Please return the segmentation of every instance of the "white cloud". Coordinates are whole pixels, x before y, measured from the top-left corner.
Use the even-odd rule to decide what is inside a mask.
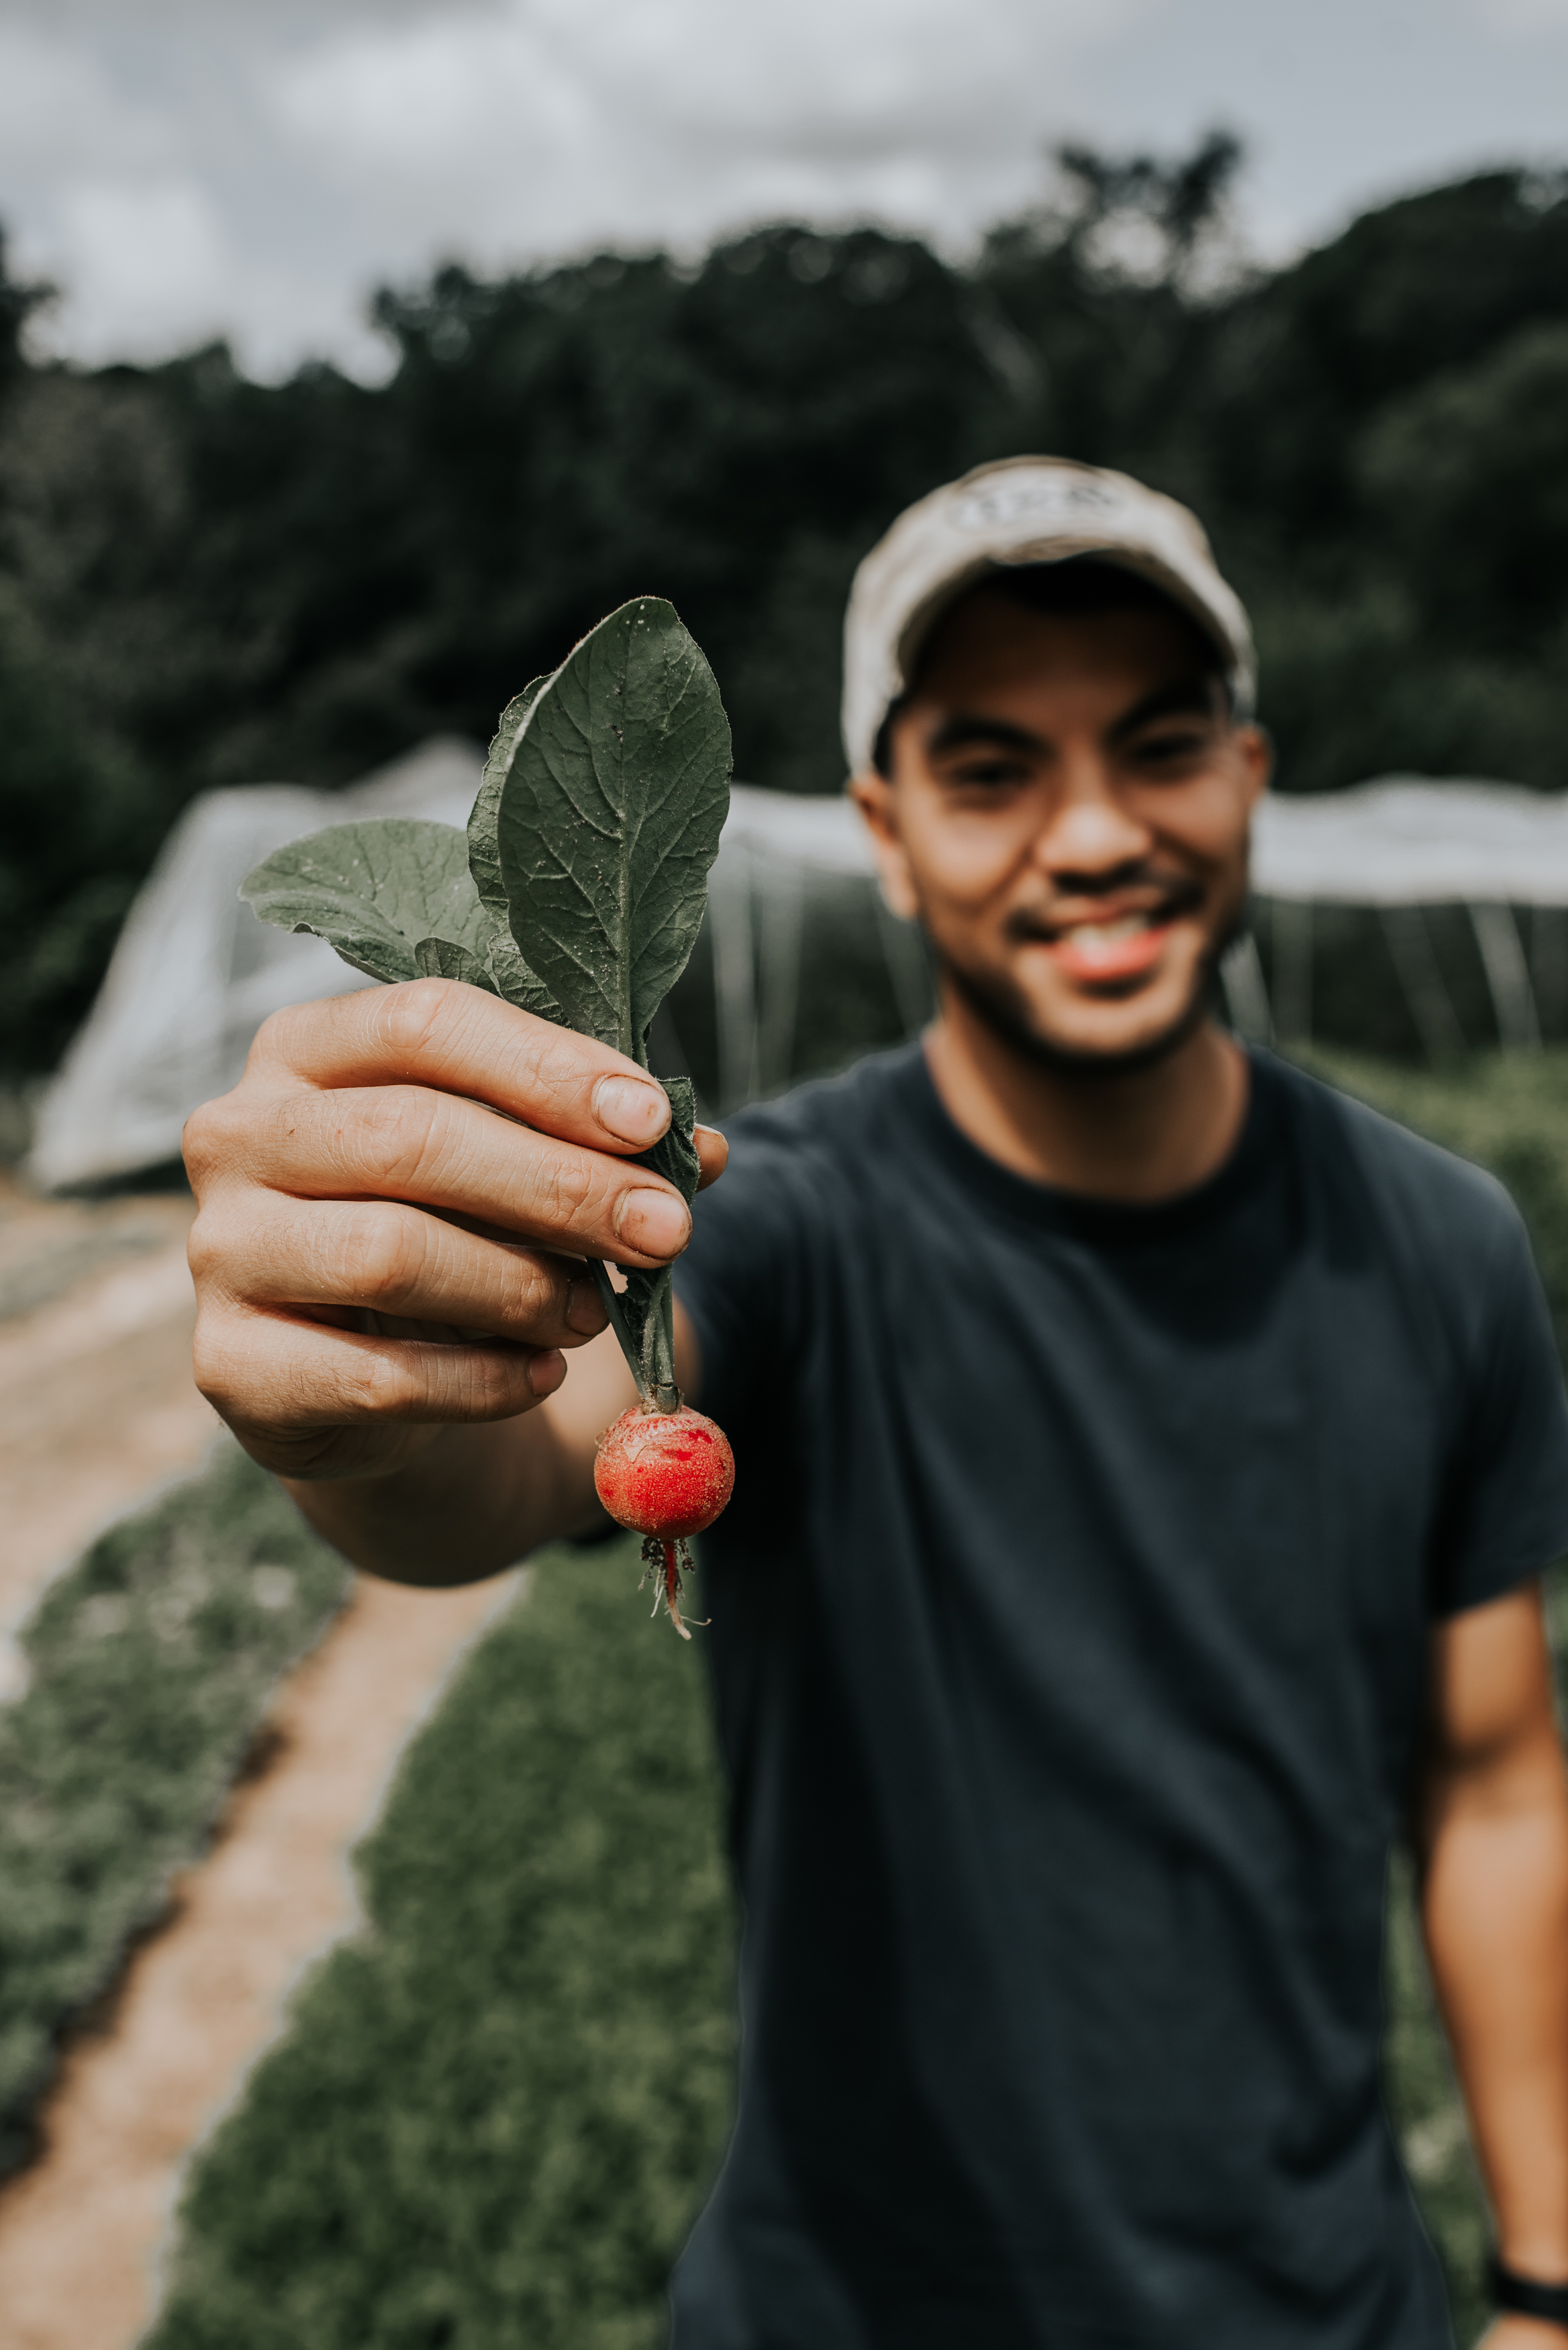
[[[1109,37],[1153,0],[971,0],[963,10],[939,0],[797,0],[789,9],[737,9],[731,0],[605,0],[591,15],[572,0],[514,1],[400,26],[354,26],[279,61],[269,85],[278,121],[317,168],[397,218],[437,219],[467,246],[539,253],[600,240],[688,239],[766,212],[884,213],[930,231],[961,234],[1037,178],[1036,146],[1060,106],[1073,50]]]
[[[178,143],[178,129],[154,108],[117,91],[92,50],[23,23],[0,19],[0,151],[7,181],[35,173],[47,180],[67,159],[96,155],[101,168],[128,164],[145,165],[164,161]]]
[[[232,267],[222,224],[204,191],[190,180],[170,179],[142,183],[86,178],[66,192],[61,203],[62,275],[70,293],[63,317],[68,328],[73,314],[80,320],[92,355],[152,356],[223,329]]]
[[[1257,152],[1245,187],[1253,224],[1277,250],[1333,224],[1359,203],[1500,155],[1539,163],[1564,151],[1563,0],[1316,0],[1311,10],[1249,0],[0,0],[0,211],[20,270],[56,277],[67,296],[45,328],[54,348],[85,358],[163,352],[226,328],[252,369],[278,374],[315,352],[373,372],[383,356],[360,315],[375,283],[415,278],[445,255],[486,269],[545,261],[602,244],[685,249],[767,216],[876,217],[958,244],[1042,188],[1042,149],[1068,133],[1116,148],[1182,149],[1217,120],[1237,124]]]
[[[1485,26],[1495,26],[1509,34],[1530,36],[1541,33],[1568,32],[1568,0],[1470,0],[1474,12]]]

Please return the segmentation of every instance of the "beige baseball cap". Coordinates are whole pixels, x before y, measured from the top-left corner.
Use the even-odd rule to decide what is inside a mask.
[[[859,565],[846,615],[842,728],[852,775],[870,770],[877,736],[891,705],[908,688],[921,645],[938,618],[960,593],[990,570],[1095,554],[1139,574],[1168,592],[1218,646],[1238,714],[1251,715],[1255,690],[1255,660],[1247,613],[1215,566],[1206,535],[1189,510],[1124,474],[1053,457],[1023,456],[980,466],[909,507]]]

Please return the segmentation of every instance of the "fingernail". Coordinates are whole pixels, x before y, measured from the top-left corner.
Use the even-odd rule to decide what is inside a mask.
[[[566,1374],[566,1366],[564,1355],[556,1348],[539,1350],[531,1357],[527,1368],[528,1384],[535,1396],[542,1398],[554,1392],[560,1385]]]
[[[587,1336],[594,1336],[606,1326],[607,1315],[595,1285],[591,1280],[576,1280],[569,1287],[566,1315],[566,1326],[576,1333]]]
[[[691,1231],[691,1217],[679,1198],[670,1191],[638,1189],[623,1196],[616,1214],[615,1228],[618,1238],[628,1246],[648,1255],[666,1258],[675,1255],[684,1246]]]
[[[669,1102],[660,1087],[628,1076],[614,1076],[601,1078],[593,1089],[592,1103],[597,1117],[607,1130],[623,1140],[641,1146],[651,1143],[662,1130],[669,1118]]]

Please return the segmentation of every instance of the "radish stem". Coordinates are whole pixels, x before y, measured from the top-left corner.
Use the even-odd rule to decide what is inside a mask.
[[[631,1336],[607,1265],[603,1261],[588,1259],[588,1266],[628,1366],[633,1375],[645,1411],[657,1409],[645,1373],[644,1366]]]

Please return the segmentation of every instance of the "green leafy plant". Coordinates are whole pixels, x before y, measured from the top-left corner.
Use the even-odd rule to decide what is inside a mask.
[[[199,1857],[277,1679],[314,1645],[347,1595],[351,1571],[309,1530],[275,1481],[225,1440],[207,1471],[106,1532],[50,1588],[19,1639],[31,1676],[25,1695],[0,1708],[0,2177],[31,2158],[36,2106],[56,2074],[62,2033],[114,1984],[129,1946],[166,1912],[172,1875]]]
[[[166,2303],[147,2350],[660,2350],[669,2334],[666,2277],[721,2161],[733,2097],[735,1918],[724,1849],[725,1801],[701,1666],[689,1649],[645,1641],[624,1600],[631,1543],[541,1555],[518,1601],[490,1627],[401,1759],[382,1818],[354,1857],[367,1928],[324,1958],[292,2000],[286,2029],[191,2167]]]
[[[640,597],[604,619],[552,675],[534,681],[502,713],[467,829],[398,817],[333,827],[279,850],[248,875],[240,893],[267,922],[323,936],[352,967],[389,983],[431,975],[461,981],[611,1046],[648,1069],[649,1027],[695,945],[730,795],[731,733],[707,660],[668,602]],[[631,1269],[618,1293],[601,1262],[593,1274],[648,1414],[682,1415],[675,1377],[670,1272]],[[691,1201],[699,1180],[694,1092],[687,1077],[659,1079],[671,1105],[670,1128],[641,1159]],[[677,1628],[680,1527],[660,1544],[639,1519]]]

